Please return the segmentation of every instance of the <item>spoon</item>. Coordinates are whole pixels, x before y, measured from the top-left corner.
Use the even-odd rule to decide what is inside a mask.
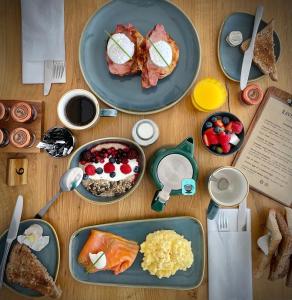
[[[68,170],[64,173],[60,179],[59,183],[60,189],[46,204],[43,208],[41,208],[39,212],[34,217],[41,220],[51,206],[58,198],[61,194],[63,192],[68,192],[73,190],[77,188],[81,182],[83,177],[83,171],[80,167],[76,167]]]

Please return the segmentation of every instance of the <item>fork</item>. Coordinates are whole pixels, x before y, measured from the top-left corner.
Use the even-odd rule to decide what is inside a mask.
[[[53,83],[60,82],[62,79],[64,74],[65,68],[65,63],[64,61],[46,60],[44,63],[44,96],[48,95],[51,88],[51,84]]]
[[[223,231],[224,232],[229,231],[229,223],[228,219],[224,213],[225,212],[221,212],[219,216],[218,225],[220,233],[221,232]]]

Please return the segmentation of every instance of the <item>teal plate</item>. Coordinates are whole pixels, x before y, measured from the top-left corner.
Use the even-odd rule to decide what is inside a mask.
[[[27,220],[21,221],[18,232],[18,235],[21,235],[30,225],[35,224],[39,224],[43,229],[43,235],[50,237],[50,241],[48,245],[44,249],[39,252],[31,250],[45,267],[54,280],[58,279],[57,278],[59,268],[60,256],[60,251],[58,238],[56,233],[53,227],[47,222],[43,220],[37,219],[29,219]],[[41,297],[43,296],[39,293],[30,289],[22,287],[20,285],[8,283],[4,276],[4,283],[6,287],[19,294],[24,296],[33,297]],[[7,231],[5,231],[0,238],[0,257],[3,256],[6,239]],[[15,244],[16,240],[12,243]]]
[[[205,259],[205,255],[204,234],[202,225],[198,220],[192,217],[173,217],[169,218],[164,218],[128,221],[115,223],[91,226],[79,229],[71,237],[69,247],[69,265],[70,271],[74,279],[80,282],[90,284],[152,288],[183,289],[192,289],[198,287],[203,279]],[[146,238],[147,234],[159,230],[174,230],[179,234],[184,236],[187,240],[191,241],[192,250],[194,254],[194,262],[192,266],[185,271],[178,271],[175,275],[168,278],[164,278],[160,279],[155,276],[150,275],[149,271],[142,271],[141,264],[143,255],[139,252],[133,265],[127,270],[121,274],[116,276],[110,271],[102,271],[94,273],[87,273],[82,266],[77,263],[77,258],[81,250],[89,235],[91,229],[97,229],[110,232],[121,236],[127,239],[136,241],[140,245]]]
[[[74,190],[80,197],[93,203],[102,204],[108,204],[116,202],[121,200],[130,195],[137,188],[141,181],[143,177],[145,170],[146,160],[144,152],[142,148],[138,144],[131,140],[125,138],[113,137],[109,137],[107,138],[103,138],[89,142],[81,146],[72,154],[70,159],[68,163],[68,169],[70,168],[79,167],[79,163],[82,152],[91,148],[99,144],[107,143],[112,142],[125,144],[130,146],[134,148],[138,151],[139,155],[140,167],[140,172],[138,177],[134,185],[130,190],[123,194],[108,197],[102,196],[96,196],[91,193],[81,184]]]
[[[102,100],[110,106],[124,112],[136,114],[148,114],[160,111],[169,108],[178,102],[187,92],[195,80],[200,67],[201,53],[199,40],[197,32],[190,20],[179,8],[170,2],[162,0],[149,0],[145,1],[137,0],[115,0],[109,2],[94,13],[87,23],[81,36],[79,48],[79,63],[84,78],[91,90]],[[141,87],[141,75],[119,77],[110,74],[108,68],[105,57],[105,51],[108,38],[104,31],[113,32],[117,24],[126,24],[131,22],[144,36],[158,23],[163,24],[166,30],[177,43],[180,50],[180,55],[178,65],[171,75],[159,81],[156,87],[145,89]]]
[[[221,68],[225,75],[230,79],[234,81],[240,81],[241,67],[242,66],[243,54],[239,46],[235,47],[231,47],[226,41],[227,35],[232,31],[240,31],[243,36],[243,41],[251,37],[253,29],[254,19],[254,15],[246,13],[237,12],[230,15],[226,19],[222,24],[218,40],[218,57]],[[256,65],[252,64],[250,71],[249,77],[249,81],[253,81],[258,79],[264,75],[259,69]],[[274,30],[274,50],[277,61],[280,54],[280,41],[278,35]],[[261,21],[258,31],[262,30],[267,24],[265,21]]]

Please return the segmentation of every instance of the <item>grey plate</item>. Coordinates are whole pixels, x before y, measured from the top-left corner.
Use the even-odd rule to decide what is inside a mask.
[[[167,108],[177,103],[185,94],[191,86],[195,79],[199,70],[201,53],[198,35],[190,20],[180,9],[170,2],[162,0],[115,0],[108,3],[99,10],[95,12],[86,25],[80,40],[79,53],[79,61],[81,70],[86,81],[91,90],[102,100],[107,104],[117,109],[128,113],[139,114],[144,114],[157,112]],[[122,24],[131,23],[145,36],[152,28],[155,24],[160,23],[164,25],[166,30],[178,44],[180,51],[180,56],[178,64],[176,68],[172,74],[164,79],[159,81],[158,86],[148,89],[142,89],[141,84],[141,76],[137,75],[124,77],[114,76],[109,73],[105,57],[105,51],[106,43],[108,38],[104,31],[113,32],[118,23]]]
[[[50,275],[56,280],[58,274],[60,258],[60,251],[58,238],[56,233],[53,227],[47,222],[43,220],[37,219],[30,219],[28,220],[21,221],[18,232],[18,235],[21,235],[30,225],[35,224],[39,224],[43,229],[43,235],[50,236],[50,242],[43,250],[39,252],[31,250],[45,267]],[[41,297],[43,296],[39,293],[30,289],[22,287],[20,285],[8,283],[4,276],[4,284],[15,292],[25,296],[32,297]],[[7,234],[7,230],[0,236],[0,257],[2,257],[4,252],[5,243]],[[13,244],[17,242],[14,240]]]
[[[232,31],[240,31],[243,36],[243,41],[251,37],[253,28],[254,20],[254,15],[246,13],[237,12],[232,14],[226,18],[222,25],[219,36],[218,41],[218,57],[221,68],[225,75],[230,79],[236,81],[240,81],[241,67],[242,66],[243,54],[241,50],[240,51],[240,46],[234,47],[229,46],[226,40],[227,35]],[[249,77],[249,81],[258,79],[264,75],[258,68],[256,65],[252,64],[250,71]],[[276,59],[278,60],[280,54],[280,41],[278,35],[274,31],[274,48]],[[258,31],[262,30],[267,24],[265,21],[261,21]]]
[[[142,220],[127,221],[123,222],[99,225],[82,228],[75,232],[71,237],[69,247],[69,265],[70,271],[74,279],[81,282],[89,284],[122,286],[141,287],[150,287],[174,289],[190,289],[198,287],[202,280],[204,272],[205,251],[203,227],[197,219],[190,217],[173,217],[171,218],[165,218]],[[133,265],[127,270],[121,274],[116,276],[110,271],[102,271],[91,274],[85,272],[84,268],[77,263],[77,258],[84,244],[88,237],[90,230],[95,228],[113,233],[130,240],[133,240],[140,244],[146,239],[147,234],[162,229],[174,230],[179,234],[183,235],[186,239],[191,241],[192,250],[194,254],[194,264],[186,271],[178,271],[175,275],[168,278],[159,279],[155,276],[150,275],[149,271],[142,271],[141,264],[143,255],[139,252]]]
[[[121,200],[126,197],[134,191],[140,183],[144,174],[145,170],[146,162],[145,155],[143,150],[138,144],[131,140],[124,138],[112,137],[104,138],[92,141],[83,145],[76,150],[72,155],[69,161],[68,165],[68,169],[79,166],[80,156],[83,151],[88,150],[93,147],[99,144],[111,142],[115,142],[125,144],[130,146],[134,148],[138,151],[139,155],[140,163],[140,173],[138,178],[134,186],[127,192],[121,195],[114,196],[112,197],[96,196],[89,192],[81,183],[74,191],[82,198],[90,201],[94,203],[103,204],[107,204],[115,202]]]

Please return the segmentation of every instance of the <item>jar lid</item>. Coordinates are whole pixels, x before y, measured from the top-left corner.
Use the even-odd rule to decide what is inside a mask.
[[[11,132],[10,136],[10,140],[11,142],[15,147],[22,148],[29,146],[31,142],[31,135],[29,131],[25,128],[16,128]]]
[[[142,119],[135,124],[132,130],[132,136],[135,141],[142,146],[147,146],[152,144],[158,139],[159,135],[159,129],[156,123],[149,119]]]
[[[19,102],[19,103],[14,104],[11,109],[11,117],[17,122],[26,122],[32,118],[33,112],[31,105],[30,105],[27,103],[23,102]]]

